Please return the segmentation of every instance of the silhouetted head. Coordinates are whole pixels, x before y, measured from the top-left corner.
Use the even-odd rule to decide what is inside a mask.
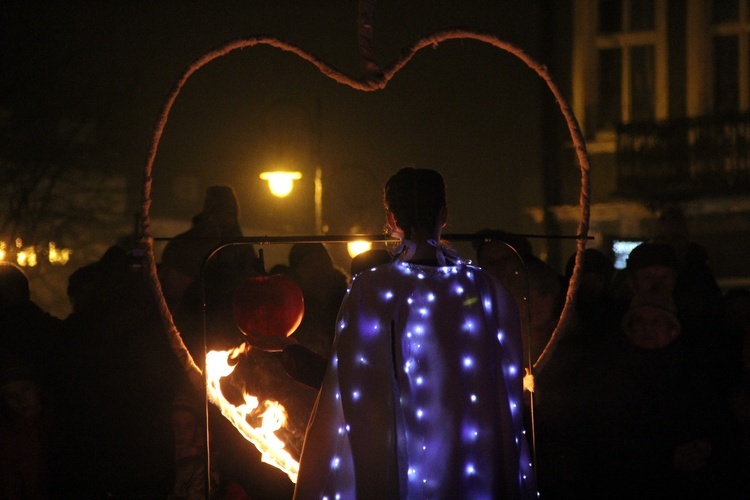
[[[24,303],[30,301],[30,291],[28,279],[21,268],[10,262],[0,261],[0,307],[8,307]]]
[[[447,217],[447,209],[445,185],[442,176],[438,172],[430,169],[417,169],[409,167],[400,170],[387,181],[384,190],[384,203],[389,215],[389,224],[391,230],[400,229],[406,238],[411,238],[413,230],[431,235],[440,226],[444,225]]]

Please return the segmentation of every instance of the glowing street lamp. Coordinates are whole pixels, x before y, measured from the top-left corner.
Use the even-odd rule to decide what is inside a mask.
[[[271,192],[275,196],[282,198],[288,196],[291,192],[293,188],[293,182],[302,178],[301,172],[295,171],[270,171],[260,173],[260,179],[267,181]]]

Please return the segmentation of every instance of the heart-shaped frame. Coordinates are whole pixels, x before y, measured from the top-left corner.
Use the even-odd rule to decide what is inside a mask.
[[[194,73],[210,62],[236,50],[262,45],[274,47],[292,53],[309,62],[324,75],[346,86],[365,92],[380,90],[421,50],[428,47],[436,48],[439,44],[451,40],[475,40],[491,45],[520,59],[543,79],[552,93],[567,124],[572,141],[575,148],[581,172],[580,209],[580,220],[576,236],[577,242],[575,264],[561,315],[549,341],[539,358],[527,370],[531,384],[525,386],[533,392],[533,378],[531,374],[542,370],[551,356],[571,317],[582,269],[583,256],[588,235],[590,210],[589,206],[590,192],[589,175],[590,165],[585,141],[573,112],[549,73],[547,67],[533,59],[521,49],[490,34],[458,29],[440,31],[424,37],[405,49],[397,59],[387,68],[380,68],[374,61],[372,50],[372,8],[375,2],[360,2],[359,35],[360,51],[363,62],[364,75],[357,79],[340,72],[321,59],[292,44],[271,36],[259,36],[233,41],[203,55],[185,70],[164,104],[154,130],[145,168],[140,221],[141,233],[140,242],[145,252],[150,282],[171,347],[194,386],[202,390],[206,387],[202,369],[197,365],[183,342],[164,297],[157,272],[150,218],[152,171],[159,144],[171,110],[183,86]],[[308,237],[304,241],[315,241]]]

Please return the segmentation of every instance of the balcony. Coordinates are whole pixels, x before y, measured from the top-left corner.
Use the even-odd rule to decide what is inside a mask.
[[[658,122],[622,123],[617,128],[616,156],[617,194],[625,198],[643,201],[682,201],[707,196],[726,196],[750,192],[750,113],[731,115],[721,115],[687,118]]]

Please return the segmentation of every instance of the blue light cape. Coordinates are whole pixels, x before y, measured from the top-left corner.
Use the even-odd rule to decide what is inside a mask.
[[[435,267],[396,261],[361,273],[355,278],[339,312],[334,350],[308,427],[295,492],[296,499],[399,498],[533,498],[536,494],[526,436],[523,430],[522,345],[518,308],[511,294],[496,280],[479,268],[464,264]]]

